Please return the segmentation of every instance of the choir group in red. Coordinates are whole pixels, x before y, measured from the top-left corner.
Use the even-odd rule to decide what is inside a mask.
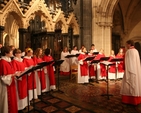
[[[48,62],[53,60],[53,57],[51,55],[51,50],[47,48],[44,52],[44,55],[42,56],[43,52],[41,48],[37,48],[33,56],[33,50],[30,48],[26,48],[24,57],[22,58],[21,59],[22,54],[20,49],[14,49],[14,51],[11,47],[7,46],[9,47],[2,47],[1,49],[0,70],[0,97],[1,101],[0,104],[0,113],[17,113],[19,109],[20,110],[24,109],[28,104],[27,100],[28,96],[30,102],[33,98],[36,99],[38,98],[38,95],[41,95],[41,92],[45,92],[56,89],[55,82],[55,78],[54,73],[55,69],[53,65],[53,63],[40,69],[38,69],[25,75],[18,79],[16,79],[16,76],[20,76],[22,72],[42,62]],[[93,54],[93,53],[98,51],[95,48],[94,44],[92,44],[89,53],[87,52],[85,47],[84,46],[78,51],[76,46],[73,47],[73,49],[70,54],[66,46],[61,53],[61,59],[65,61],[60,65],[60,75],[64,75],[65,76],[70,75],[70,65],[74,64],[78,65],[78,79],[77,83],[88,83],[90,78],[97,78],[97,79],[106,77],[107,76],[106,69],[105,65],[104,65],[100,63],[91,63],[91,61],[95,60],[99,60],[100,58],[105,57],[103,48],[101,49],[97,55]],[[136,66],[135,68],[128,66],[130,65],[134,66],[129,62],[133,58],[127,58],[130,56],[125,54],[130,52],[128,50],[137,52],[136,51],[131,42],[130,40],[129,42],[127,42],[128,46],[129,46],[127,51],[125,53],[125,49],[121,48],[116,56],[114,55],[114,51],[112,50],[110,55],[108,56],[110,57],[108,61],[110,62],[113,58],[125,58],[125,63],[122,61],[118,62],[118,72],[126,72],[123,78],[121,89],[122,101],[124,103],[136,105],[140,103],[141,103],[141,89],[137,91],[141,86],[136,80],[138,79],[136,71]],[[114,73],[115,73],[115,65],[109,67],[109,72]],[[66,58],[66,56],[72,54],[80,54],[76,57]],[[90,61],[85,61],[86,57],[94,56],[92,60]],[[132,76],[134,77],[128,77],[127,73]],[[11,58],[14,54],[14,57],[11,61]],[[140,63],[137,68],[137,70],[140,66]],[[33,95],[33,89],[34,91],[34,98]],[[131,56],[134,58],[134,55]],[[27,78],[28,76],[28,80],[27,82]]]
[[[37,69],[36,71],[31,72],[26,75],[23,76],[18,79],[16,79],[16,76],[20,76],[22,72],[29,69],[44,61],[48,62],[53,60],[53,59],[50,55],[50,49],[46,49],[44,53],[45,53],[43,57],[42,56],[42,49],[40,48],[37,49],[33,56],[33,51],[30,47],[25,50],[25,54],[24,58],[20,58],[22,54],[20,49],[16,49],[12,50],[12,48],[8,46],[9,47],[3,47],[1,48],[1,52],[0,69],[0,74],[1,78],[0,83],[0,96],[1,100],[0,105],[0,113],[17,113],[19,109],[20,110],[23,110],[28,104],[28,99],[27,99],[29,96],[29,100],[30,102],[33,98],[36,99],[38,98],[38,95],[41,95],[41,92],[45,92],[56,89],[55,82],[54,69],[52,64],[48,65],[41,69]],[[14,57],[11,61],[11,58],[14,54]],[[34,98],[33,95],[33,89],[34,91]],[[28,80],[27,82],[27,78],[28,76]],[[27,92],[28,90],[28,94]]]

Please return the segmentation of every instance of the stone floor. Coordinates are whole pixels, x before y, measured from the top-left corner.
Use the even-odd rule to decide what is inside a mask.
[[[33,111],[33,110],[29,112],[36,113],[40,113],[38,112],[45,113],[141,113],[141,105],[136,106],[123,104],[121,101],[120,88],[121,84],[121,80],[114,82],[116,81],[109,81],[109,90],[108,94],[112,94],[114,96],[102,96],[100,95],[107,94],[107,83],[104,81],[100,81],[99,83],[83,84],[77,84],[72,81],[71,80],[70,82],[68,77],[61,77],[59,84],[60,88],[55,91],[53,91],[44,95],[42,95],[41,101],[35,103],[35,107],[33,107],[37,109],[40,111]],[[63,91],[65,93],[63,93],[59,91]]]

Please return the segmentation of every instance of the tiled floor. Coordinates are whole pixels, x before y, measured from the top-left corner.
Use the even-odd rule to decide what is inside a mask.
[[[99,84],[95,83],[85,85],[81,84],[77,84],[69,81],[70,80],[66,77],[62,77],[62,78],[60,81],[60,88],[58,88],[64,92],[65,93],[61,93],[57,90],[42,96],[42,101],[36,103],[35,106],[36,109],[40,110],[41,113],[141,113],[141,105],[135,106],[123,104],[121,101],[120,91],[121,81],[109,81],[109,94],[111,94],[114,96],[110,96],[108,100],[108,96],[100,96],[103,94],[107,94],[107,85],[105,81],[100,81],[100,83]],[[33,113],[37,113],[39,112],[33,111],[31,112]]]

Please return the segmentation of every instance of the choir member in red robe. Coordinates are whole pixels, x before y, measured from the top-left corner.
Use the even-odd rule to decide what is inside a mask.
[[[46,83],[44,69],[42,68],[43,69],[39,69],[35,71],[36,82],[37,90],[37,94],[40,95],[41,95],[41,89],[42,91],[42,92],[46,92]],[[34,54],[33,59],[36,66],[39,62],[40,63],[43,62],[42,57],[42,49],[41,48],[37,48]]]
[[[15,83],[15,76],[19,75],[21,73],[15,73],[14,67],[13,66],[11,62],[11,58],[9,57],[12,57],[13,53],[11,49],[9,48],[11,47],[2,47],[2,56],[0,62],[0,113],[18,113],[17,102],[16,86]]]
[[[51,90],[57,89],[56,88],[55,76],[54,73],[55,69],[53,65],[53,63],[47,66],[46,67],[47,72],[46,75],[48,79],[49,77],[50,89]],[[47,48],[45,51],[45,55],[43,57],[43,61],[50,62],[48,61],[53,61],[54,60],[51,55],[51,49]],[[47,82],[48,82],[48,81],[47,80]]]
[[[82,51],[78,57],[78,62],[79,60],[78,67],[78,83],[88,83],[89,81],[89,69],[87,61],[84,61],[88,55],[86,53],[86,48],[83,48]]]
[[[17,88],[17,92],[18,94],[17,93],[18,105],[18,110],[20,110],[24,109],[27,105],[28,104],[27,101],[27,84],[26,75],[22,76],[19,80],[18,78],[16,82]],[[25,66],[23,62],[23,59],[21,57],[21,50],[20,49],[16,49],[13,51],[13,55],[15,56],[13,60],[12,59],[12,64],[16,72],[21,72],[25,71]]]
[[[100,72],[101,73],[97,72],[98,74],[98,78],[101,77],[102,78],[107,76],[106,68],[104,64],[100,64],[100,67],[99,66],[99,63],[97,67],[98,68],[97,71],[99,71],[99,68],[100,68]],[[105,57],[104,52],[104,50],[102,48],[99,53],[95,58],[95,60],[100,60],[100,58]]]
[[[123,61],[120,61],[118,64],[118,72],[124,72],[124,65]],[[122,48],[120,48],[119,52],[116,56],[116,58],[124,58],[124,49]]]
[[[94,66],[94,64],[90,64],[91,62],[89,64],[89,75],[90,79],[95,78],[96,74],[95,64]],[[95,56],[93,54],[93,50],[91,49],[89,54],[87,55],[90,56]]]
[[[33,89],[34,91],[34,99],[37,99],[37,91],[36,86],[35,75],[34,71],[28,74],[28,86],[29,96],[29,100],[32,100],[33,98]],[[34,66],[35,66],[33,59],[32,60],[33,50],[31,48],[27,48],[25,52],[25,57],[24,55],[23,61],[25,65],[25,68],[28,69],[33,67]]]

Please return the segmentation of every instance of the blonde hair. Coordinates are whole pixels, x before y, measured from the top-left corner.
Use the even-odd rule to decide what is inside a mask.
[[[34,51],[30,48],[26,48],[25,51],[25,55],[27,55],[27,53],[32,52],[30,51]]]

